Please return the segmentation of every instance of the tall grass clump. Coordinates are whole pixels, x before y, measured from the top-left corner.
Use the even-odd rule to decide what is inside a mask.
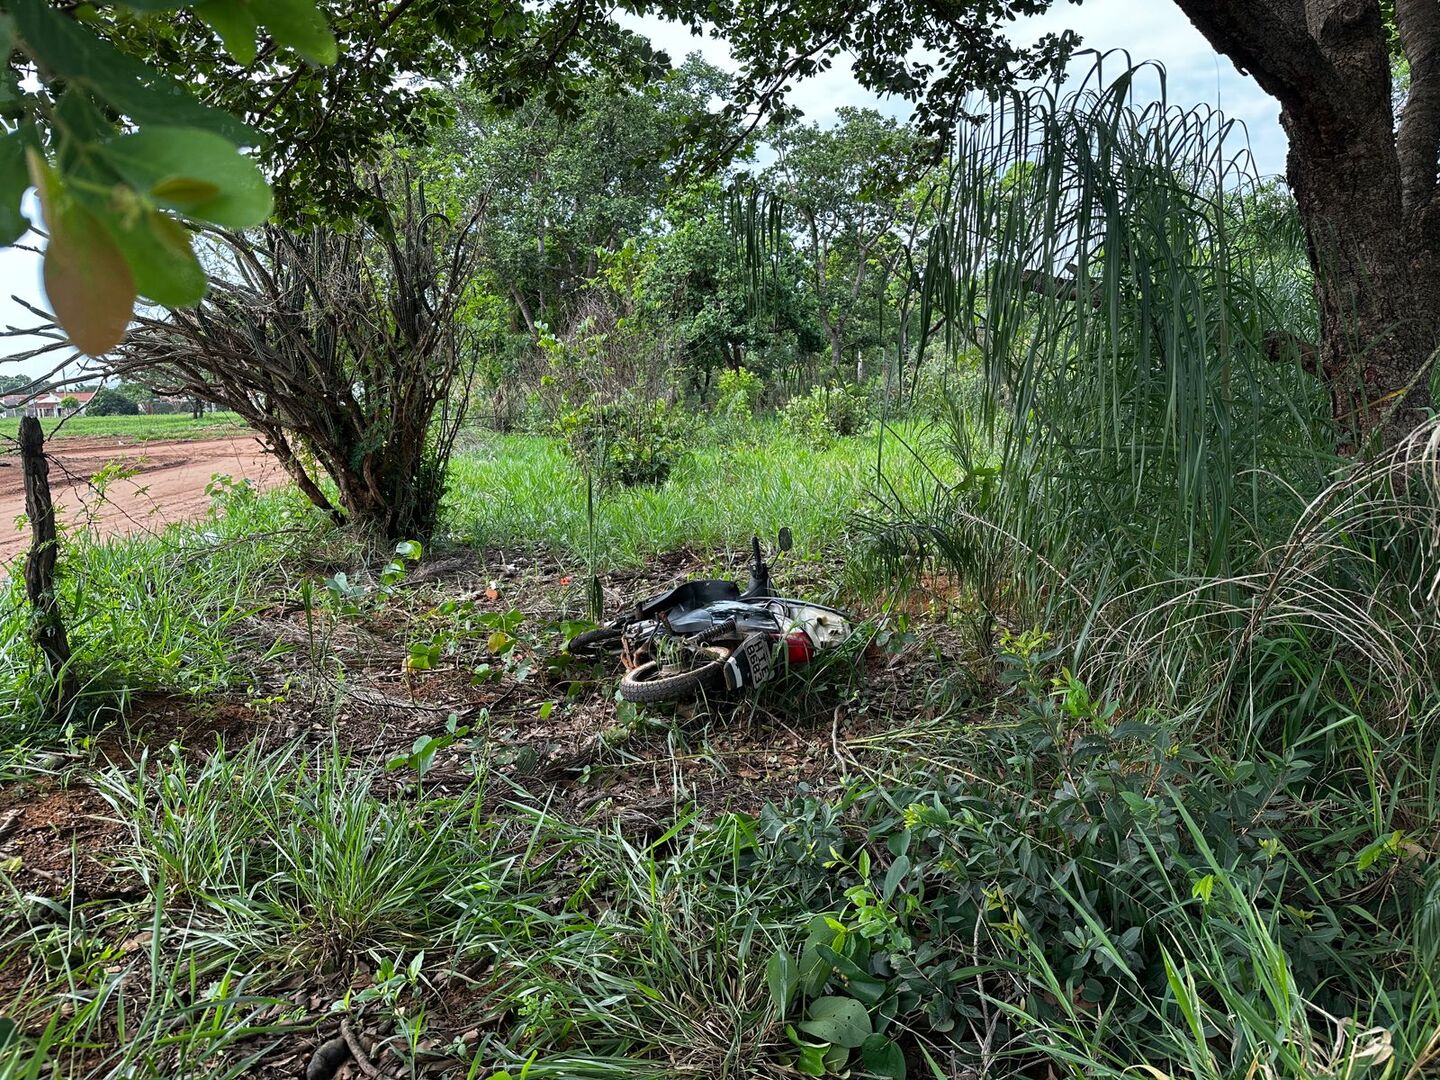
[[[782,525],[793,528],[799,550],[810,555],[843,548],[854,539],[853,516],[870,503],[877,484],[909,495],[921,489],[930,469],[948,475],[949,469],[932,450],[933,438],[914,438],[917,453],[897,449],[877,461],[875,440],[849,437],[820,447],[784,427],[749,420],[746,442],[692,446],[661,486],[598,488],[589,499],[585,477],[566,457],[556,440],[535,436],[489,436],[460,447],[453,462],[444,518],[453,536],[479,548],[547,548],[579,560],[594,548],[616,563],[633,564],[647,556],[688,548],[734,548],[754,533],[772,537]]]
[[[1039,87],[1007,98],[985,124],[959,131],[924,272],[921,326],[934,329],[929,353],[979,358],[974,395],[953,395],[948,425],[960,482],[930,484],[923,499],[896,496],[870,521],[875,561],[891,570],[929,558],[959,569],[976,587],[977,603],[1019,625],[1043,624],[1072,646],[1070,662],[1088,678],[1114,679],[1117,694],[1201,717],[1273,716],[1288,709],[1292,726],[1316,711],[1413,714],[1423,687],[1433,684],[1434,605],[1420,604],[1436,489],[1423,466],[1435,443],[1424,432],[1385,463],[1346,462],[1335,454],[1325,388],[1303,365],[1291,343],[1313,336],[1316,320],[1300,233],[1283,197],[1257,177],[1241,131],[1209,108],[1181,109],[1166,101],[1164,71],[1141,66],[1106,82],[1099,62],[1076,90]],[[1147,102],[1136,88],[1149,78],[1159,97]]]

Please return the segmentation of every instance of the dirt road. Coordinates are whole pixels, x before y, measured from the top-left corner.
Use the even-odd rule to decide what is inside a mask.
[[[168,523],[203,516],[211,503],[204,490],[215,473],[249,480],[264,488],[283,481],[283,471],[248,434],[216,439],[136,442],[116,437],[58,438],[47,443],[52,491],[63,523],[74,524],[89,521],[102,536],[161,530]],[[13,524],[24,512],[23,480],[18,456],[0,456],[0,562],[6,563],[28,546],[28,524],[22,533]],[[102,499],[95,477],[109,474]],[[114,477],[114,468],[134,475]]]

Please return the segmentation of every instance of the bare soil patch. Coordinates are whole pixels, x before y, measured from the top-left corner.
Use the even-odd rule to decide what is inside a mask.
[[[123,877],[117,875],[106,857],[121,842],[125,827],[115,819],[111,806],[92,788],[80,782],[65,785],[52,776],[40,775],[0,787],[0,860],[14,884],[43,896],[58,896],[73,891],[77,898],[98,899],[124,895],[130,887]]]
[[[101,537],[158,531],[170,523],[203,516],[211,503],[205,489],[216,474],[249,480],[261,488],[283,482],[284,475],[278,464],[252,437],[240,435],[203,440],[138,441],[120,437],[59,438],[47,443],[52,491],[63,524],[89,526]],[[0,561],[8,561],[28,547],[28,533],[11,527],[24,513],[24,483],[17,456],[0,456]]]

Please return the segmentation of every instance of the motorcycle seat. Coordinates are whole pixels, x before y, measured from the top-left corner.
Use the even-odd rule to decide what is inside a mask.
[[[721,579],[702,579],[683,582],[664,593],[642,603],[637,610],[639,618],[653,618],[662,613],[678,614],[699,609],[718,602],[727,601],[739,601],[742,592],[734,582]]]

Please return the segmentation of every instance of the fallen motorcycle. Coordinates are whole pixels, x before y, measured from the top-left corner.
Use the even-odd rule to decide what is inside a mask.
[[[842,611],[812,602],[776,596],[772,589],[770,568],[762,554],[759,537],[753,537],[750,578],[745,589],[727,579],[703,579],[684,582],[598,628],[578,634],[566,647],[574,655],[593,658],[617,651],[626,669],[618,687],[622,699],[644,704],[678,698],[722,684],[731,691],[756,689],[787,669],[803,665],[844,641],[852,631],[849,619]],[[782,529],[778,546],[782,552],[791,549],[790,530]]]

